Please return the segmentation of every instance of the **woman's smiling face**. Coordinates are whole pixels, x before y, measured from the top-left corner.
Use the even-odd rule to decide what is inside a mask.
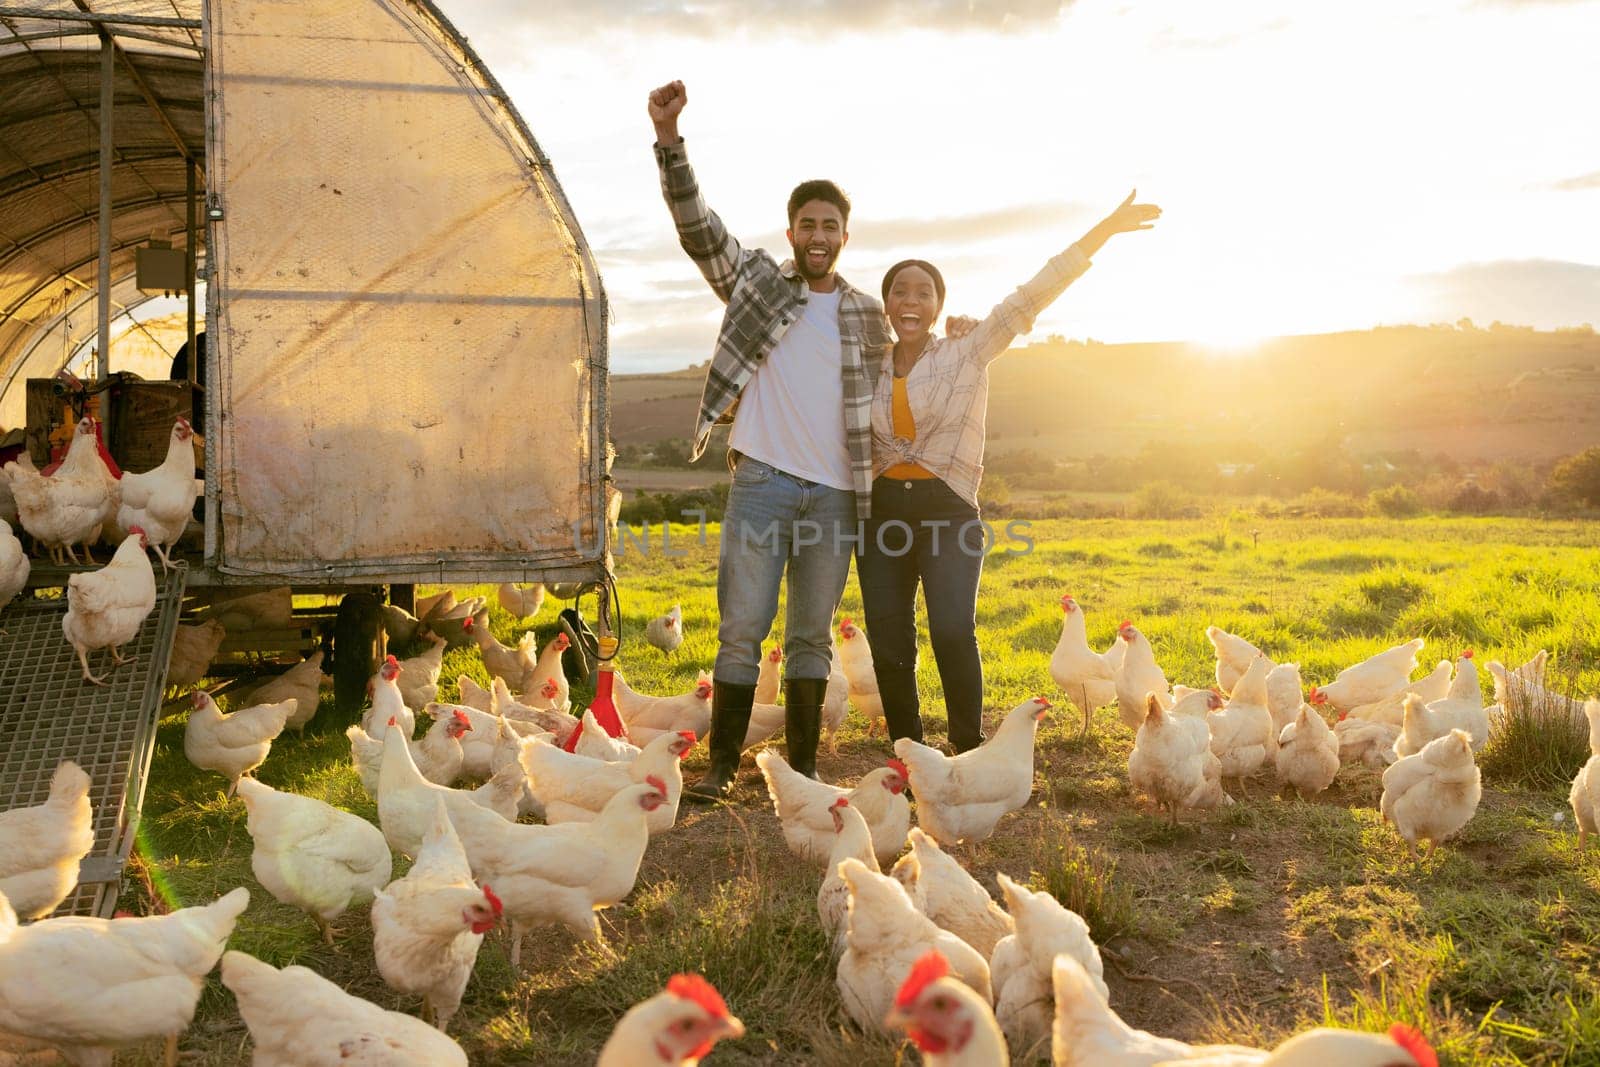
[[[892,327],[901,342],[912,343],[923,340],[936,321],[942,308],[933,276],[920,267],[912,265],[901,268],[892,279],[886,301],[886,311]]]

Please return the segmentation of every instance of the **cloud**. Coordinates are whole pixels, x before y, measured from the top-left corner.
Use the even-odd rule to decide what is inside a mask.
[[[1510,324],[1552,328],[1596,321],[1596,309],[1600,307],[1600,266],[1565,261],[1537,260],[1506,260],[1466,264],[1442,272],[1413,276],[1407,282],[1419,292],[1422,321],[1452,321],[1464,315],[1483,325],[1496,320]]]
[[[1552,183],[1551,188],[1560,191],[1579,191],[1595,189],[1600,189],[1600,171],[1590,173],[1566,179]]]
[[[486,25],[498,19],[519,26],[537,19],[541,33],[556,30],[591,32],[599,26],[622,31],[663,32],[696,37],[713,37],[749,31],[764,34],[786,30],[860,31],[895,27],[957,31],[1022,32],[1053,23],[1073,0],[917,0],[811,0],[803,3],[792,0],[546,0],[531,6],[524,0],[475,0],[471,23]]]

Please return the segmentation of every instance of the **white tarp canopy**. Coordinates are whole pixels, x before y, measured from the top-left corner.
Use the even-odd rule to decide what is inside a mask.
[[[95,284],[98,247],[100,51],[103,41],[115,41],[111,275],[126,279],[135,247],[155,235],[183,244],[188,160],[201,162],[208,258],[207,565],[216,575],[243,582],[267,577],[327,582],[534,578],[571,581],[604,577],[606,304],[595,264],[547,160],[491,75],[429,0],[0,0],[0,389],[9,375],[50,373],[64,343],[50,332]]]

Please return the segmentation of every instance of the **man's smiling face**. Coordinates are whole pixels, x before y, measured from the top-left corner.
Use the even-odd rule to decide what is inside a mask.
[[[834,271],[837,259],[848,239],[844,217],[838,206],[830,202],[818,199],[802,204],[791,221],[791,227],[787,232],[793,251],[795,261],[802,276],[809,281],[824,279]]]

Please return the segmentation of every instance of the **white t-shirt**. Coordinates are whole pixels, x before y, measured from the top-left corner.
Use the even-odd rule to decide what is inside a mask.
[[[837,287],[831,293],[809,291],[799,316],[745,385],[729,440],[731,448],[800,478],[850,492],[853,486],[843,414],[842,361],[838,315],[841,293]]]

